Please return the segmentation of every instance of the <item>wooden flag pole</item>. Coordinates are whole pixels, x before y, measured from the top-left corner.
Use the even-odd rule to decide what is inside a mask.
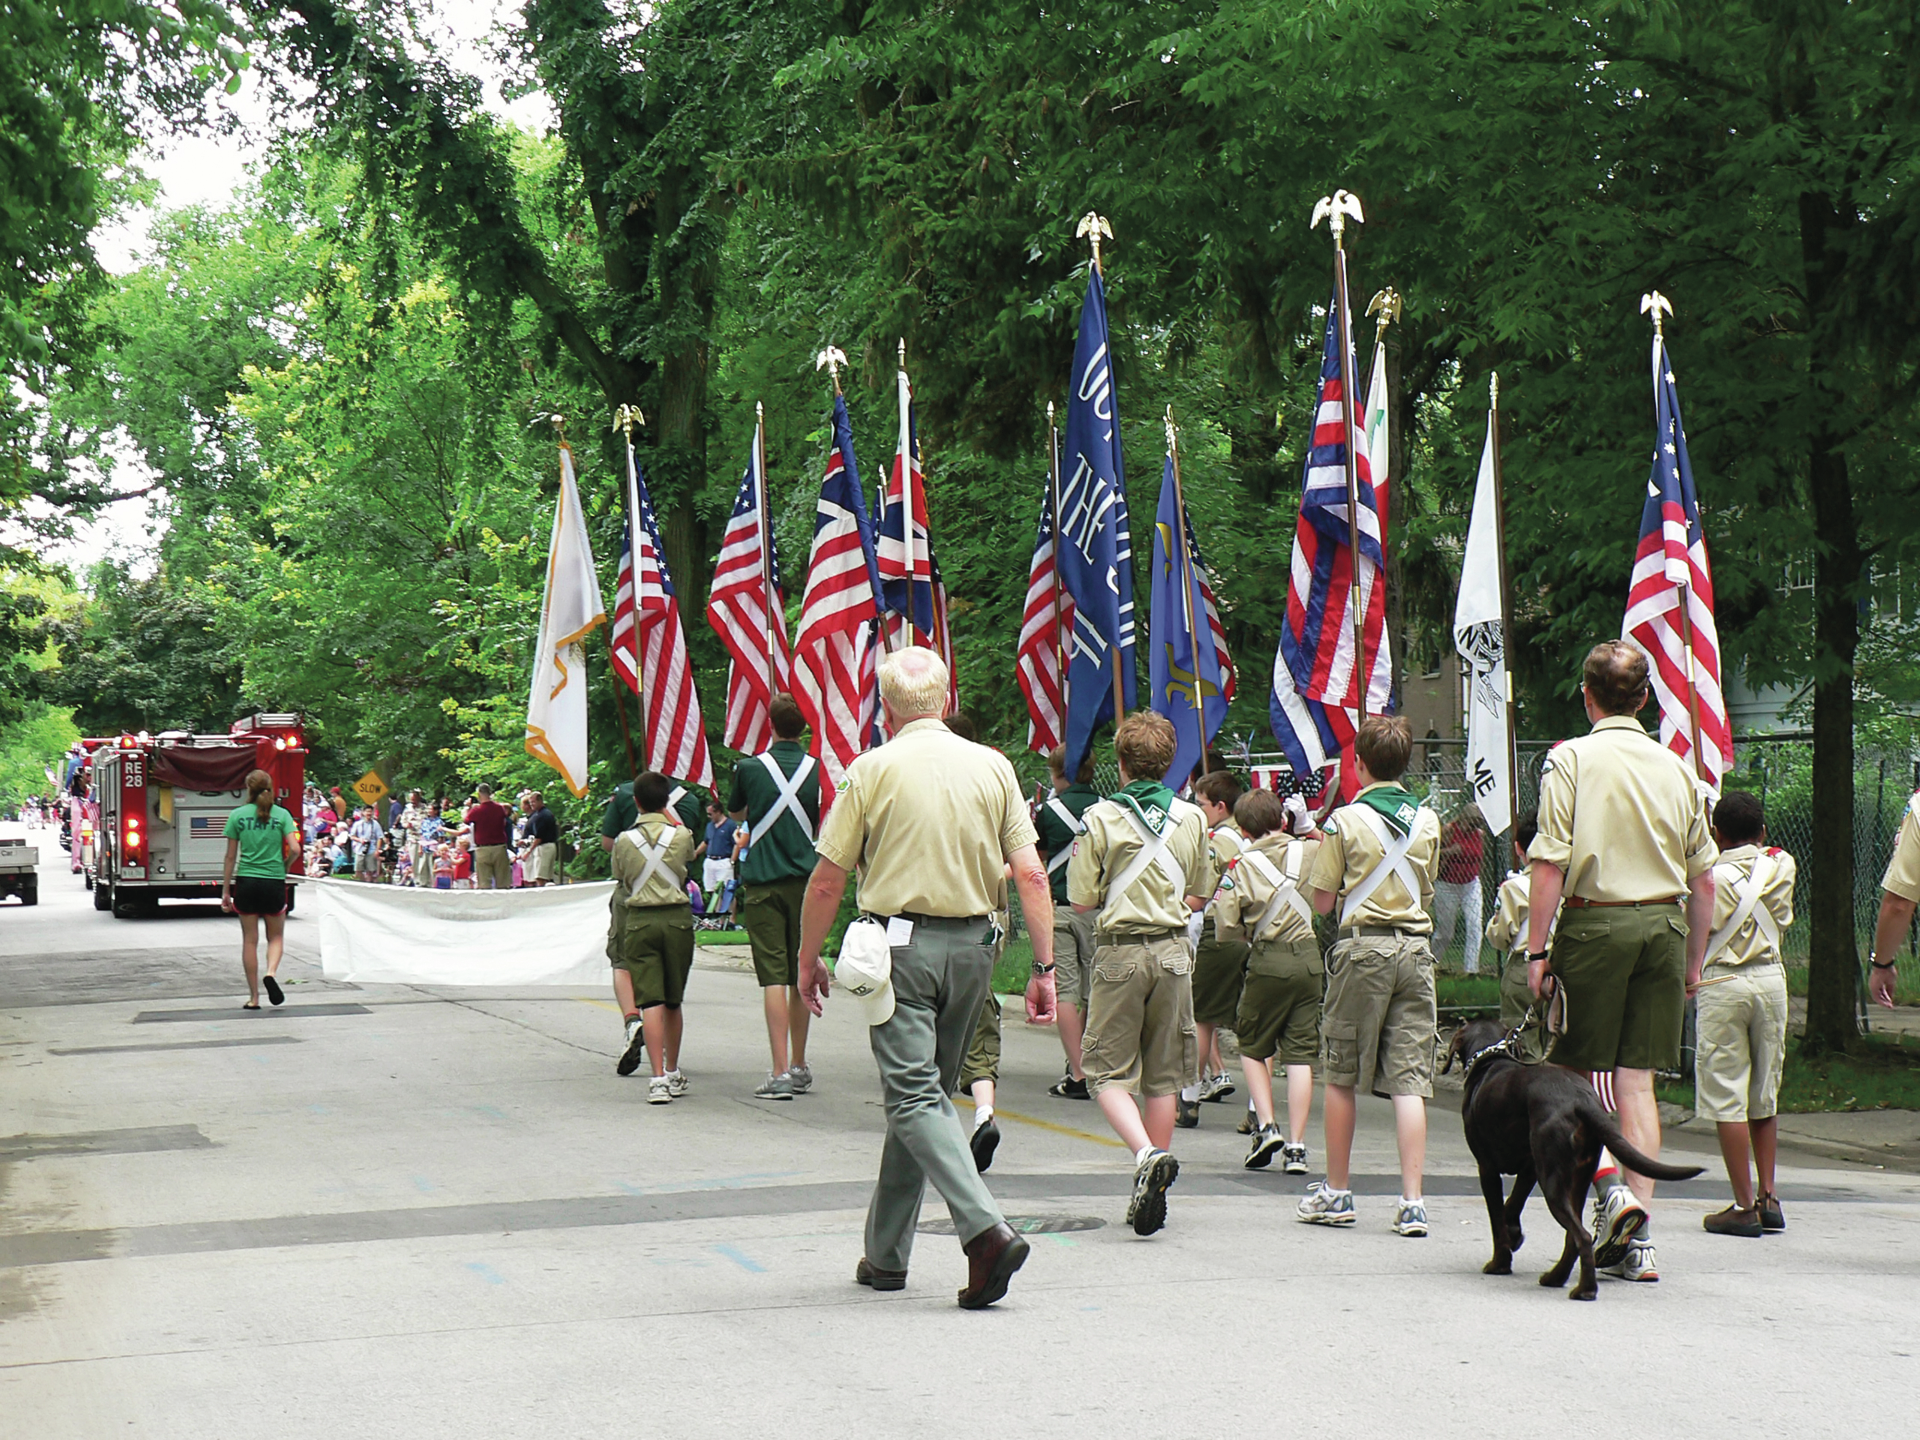
[[[1090,238],[1092,267],[1095,273],[1104,278],[1101,250],[1102,238],[1113,239],[1113,233],[1109,220],[1090,210],[1079,222],[1076,238]],[[1116,632],[1110,652],[1113,681],[1113,700],[1114,720],[1116,727],[1126,714],[1124,699],[1124,670],[1121,652],[1121,636]]]
[[[1056,405],[1050,400],[1047,407],[1049,433],[1048,440],[1048,491],[1049,525],[1055,552],[1053,560],[1055,571],[1052,584],[1052,602],[1057,671],[1060,683],[1062,728],[1069,707],[1069,670],[1062,604],[1061,553],[1062,546],[1059,479],[1059,434],[1056,424]]]
[[[637,407],[622,404],[616,410],[612,429],[624,433],[628,470],[622,507],[629,545],[633,542],[633,526],[639,518],[630,512],[635,458],[631,439],[634,422],[645,423]],[[631,772],[637,776],[641,771],[622,691],[623,683],[614,663],[613,632],[610,624],[606,629],[610,667],[613,671],[613,688],[622,737]],[[634,649],[637,676],[640,653],[638,642],[639,594],[639,557],[637,547],[632,553],[634,624]]]
[[[756,401],[756,424],[752,458],[756,489],[756,503],[759,513],[766,646],[769,698],[779,693],[774,607],[778,602],[773,579],[771,514],[766,482],[764,452],[764,404]]]
[[[1493,372],[1490,379],[1490,422],[1496,546],[1498,556],[1501,605],[1501,631],[1507,729],[1506,756],[1509,779],[1509,805],[1517,815],[1519,796],[1517,776],[1517,720],[1513,696],[1511,657],[1511,603],[1504,528],[1504,484],[1501,446],[1498,373]]]
[[[1359,200],[1349,192],[1338,190],[1317,202],[1309,228],[1316,228],[1321,218],[1327,217],[1335,245],[1336,328],[1342,389],[1342,412],[1345,441],[1345,473],[1349,514],[1350,569],[1348,607],[1353,635],[1353,674],[1360,718],[1366,718],[1369,676],[1364,673],[1364,617],[1358,602],[1357,576],[1359,561],[1358,488],[1353,363],[1351,348],[1351,312],[1346,258],[1343,239],[1347,217],[1364,224],[1364,216]]]
[[[1177,534],[1168,538],[1179,543],[1179,569],[1184,616],[1193,652],[1193,690],[1191,700],[1199,742],[1200,766],[1204,774],[1207,743],[1201,693],[1201,666],[1198,658],[1201,642],[1192,603],[1193,584],[1187,514],[1184,500],[1177,443],[1177,430],[1169,403],[1165,417],[1166,437],[1175,493]],[[1212,638],[1210,628],[1205,640],[1211,646]]]
[[[1695,654],[1690,612],[1692,591],[1690,583],[1679,586],[1679,610],[1688,695],[1691,751],[1690,756],[1696,777],[1704,781],[1709,779],[1703,762]],[[1655,384],[1659,383],[1659,366],[1664,364],[1663,312],[1672,314],[1671,303],[1656,289],[1641,298],[1641,313],[1652,312],[1656,361]],[[1656,436],[1656,454],[1665,437]]]

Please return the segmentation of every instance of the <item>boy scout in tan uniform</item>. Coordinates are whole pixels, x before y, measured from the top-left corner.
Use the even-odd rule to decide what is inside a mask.
[[[1423,1191],[1426,1098],[1431,1097],[1436,1020],[1430,914],[1440,846],[1439,818],[1397,783],[1412,750],[1409,728],[1402,718],[1370,717],[1362,722],[1355,741],[1355,765],[1361,787],[1353,803],[1336,809],[1323,825],[1325,839],[1306,882],[1316,911],[1337,914],[1338,938],[1328,954],[1328,985],[1322,1021],[1327,1178],[1311,1186],[1296,1215],[1305,1223],[1345,1225],[1355,1220],[1349,1173],[1359,1087],[1393,1100],[1403,1185],[1394,1227],[1398,1234],[1417,1237],[1428,1233]]]
[[[1660,1129],[1652,1082],[1655,1069],[1678,1068],[1686,991],[1699,980],[1714,902],[1711,869],[1717,858],[1702,792],[1687,764],[1648,735],[1635,717],[1649,694],[1647,657],[1628,641],[1595,645],[1584,664],[1583,693],[1593,732],[1555,746],[1543,765],[1536,837],[1530,849],[1529,985],[1541,997],[1548,970],[1565,993],[1565,1027],[1550,1051],[1551,1062],[1580,1072],[1611,1071],[1623,1137],[1653,1159],[1660,1153]],[[1596,1263],[1631,1280],[1659,1278],[1644,1204],[1652,1198],[1652,1180],[1632,1174],[1623,1185],[1609,1156],[1603,1156],[1595,1181]],[[1549,956],[1547,930],[1564,897]]]
[[[1167,1191],[1179,1168],[1170,1152],[1178,1092],[1196,1078],[1197,1054],[1191,987],[1193,956],[1186,939],[1187,920],[1215,888],[1202,813],[1156,781],[1133,777],[1163,775],[1174,754],[1174,731],[1166,719],[1151,711],[1131,714],[1116,727],[1115,748],[1123,783],[1121,790],[1084,812],[1085,829],[1068,867],[1068,894],[1076,909],[1096,914],[1096,941],[1082,1058],[1087,1083],[1109,1122],[1134,1155],[1137,1174],[1127,1216],[1138,1235],[1151,1235],[1165,1223]],[[1134,1097],[1144,1100],[1144,1123]]]
[[[891,977],[877,993],[855,997],[870,1021],[869,1037],[881,1080],[888,1132],[866,1224],[865,1254],[856,1268],[855,1281],[881,1291],[903,1289],[924,1190],[929,1179],[944,1198],[969,1261],[969,1284],[958,1293],[962,1308],[982,1308],[1000,1298],[1028,1253],[1027,1242],[1008,1227],[977,1169],[950,1096],[989,989],[994,958],[994,912],[1009,865],[1036,952],[1028,1006],[1038,1019],[1052,1019],[1051,910],[1046,877],[1018,780],[1004,755],[961,739],[940,722],[949,689],[946,667],[932,651],[910,646],[886,658],[879,675],[891,741],[855,759],[843,778],[816,845],[818,859],[803,911],[800,985],[810,1011],[821,1015],[829,984],[820,953],[851,871],[859,870],[859,909],[886,925]]]
[[[642,1042],[652,1065],[648,1102],[661,1105],[686,1092],[689,1086],[678,1065],[683,1029],[682,1003],[693,960],[694,937],[690,903],[685,887],[694,847],[692,832],[663,813],[672,784],[663,776],[647,772],[636,779],[633,795],[641,812],[634,826],[617,837],[611,854],[616,901],[623,908],[611,930],[619,951],[614,963],[614,988],[627,1022],[628,1047],[615,1070],[624,1076],[636,1069]]]
[[[1237,802],[1234,817],[1250,842],[1223,873],[1212,907],[1222,933],[1242,935],[1249,943],[1249,962],[1235,1028],[1256,1119],[1245,1169],[1264,1169],[1280,1151],[1285,1173],[1306,1174],[1309,1159],[1304,1137],[1311,1109],[1313,1067],[1319,1052],[1324,969],[1309,903],[1300,889],[1320,849],[1320,840],[1289,835],[1284,803],[1269,791],[1256,789]],[[1271,1063],[1277,1060],[1287,1074],[1289,1130],[1285,1137],[1274,1121]]]
[[[1544,1002],[1536,1003],[1528,984],[1526,949],[1530,878],[1526,852],[1537,832],[1536,816],[1530,810],[1516,820],[1512,845],[1516,868],[1506,876],[1497,892],[1494,911],[1486,926],[1486,940],[1496,953],[1504,956],[1500,981],[1500,1020],[1509,1031],[1522,1024],[1531,1009],[1534,1018],[1518,1035],[1515,1054],[1526,1064],[1538,1064],[1545,1056],[1548,1040]]]
[[[1882,881],[1882,903],[1876,926],[1874,947],[1870,954],[1869,991],[1874,1002],[1890,1009],[1895,1003],[1898,952],[1907,939],[1920,903],[1920,792],[1912,797],[1897,836],[1895,847]]]
[[[1721,858],[1714,868],[1715,902],[1712,931],[1697,992],[1696,1113],[1714,1122],[1734,1195],[1734,1204],[1703,1219],[1707,1232],[1753,1238],[1785,1227],[1784,1213],[1774,1192],[1778,1093],[1783,1067],[1788,1018],[1788,997],[1780,945],[1782,932],[1793,924],[1794,857],[1767,844],[1764,812],[1758,799],[1745,791],[1726,791],[1715,807],[1712,823]]]
[[[1199,1101],[1224,1101],[1236,1092],[1226,1072],[1218,1032],[1234,1027],[1246,974],[1248,947],[1244,941],[1224,936],[1217,917],[1204,910],[1190,923],[1198,929],[1193,980],[1194,1011],[1201,1077],[1198,1084],[1182,1088],[1176,1122],[1185,1129],[1199,1125]],[[1207,823],[1209,858],[1215,874],[1220,876],[1246,843],[1233,818],[1232,808],[1244,792],[1242,784],[1228,771],[1212,771],[1202,776],[1194,787],[1193,796]]]

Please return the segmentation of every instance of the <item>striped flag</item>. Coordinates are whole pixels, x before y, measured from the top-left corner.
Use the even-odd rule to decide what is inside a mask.
[[[629,439],[625,516],[612,637],[612,667],[641,700],[644,762],[648,769],[710,789],[713,774],[675,589],[671,581],[651,500]]]
[[[767,498],[762,433],[757,425],[751,453],[723,539],[709,597],[707,617],[731,655],[723,744],[747,754],[758,754],[773,742],[768,708],[774,695],[792,688],[782,592]]]
[[[876,556],[882,591],[882,608],[888,650],[914,644],[935,650],[946,665],[949,675],[949,714],[958,711],[957,676],[948,621],[948,597],[932,547],[923,473],[909,379],[903,363],[896,376],[900,421],[898,447],[878,505]]]
[[[1029,577],[1017,655],[1016,676],[1029,710],[1029,749],[1044,753],[1064,743],[1066,704],[1061,661],[1063,649],[1073,633],[1074,613],[1072,597],[1059,582],[1055,561],[1055,542],[1050,495],[1043,503]]]
[[[1652,688],[1659,704],[1662,743],[1686,760],[1715,789],[1733,761],[1731,728],[1723,696],[1713,586],[1675,383],[1658,330],[1651,349],[1657,437],[1623,627],[1624,636],[1638,644],[1649,656]],[[1697,722],[1699,745],[1695,755],[1694,734]],[[1690,625],[1691,665],[1687,662]]]
[[[1225,701],[1231,702],[1237,692],[1237,670],[1230,655],[1218,600],[1211,582],[1210,573],[1197,537],[1193,533],[1189,517],[1188,532],[1198,591],[1203,601],[1206,621],[1212,637],[1216,664],[1220,677],[1220,694]]]
[[[878,704],[875,685],[879,580],[873,533],[863,497],[844,397],[836,394],[832,422],[833,443],[817,503],[814,534],[794,656],[793,693],[812,730],[812,751],[828,776],[820,791],[823,812],[847,767],[865,748]]]

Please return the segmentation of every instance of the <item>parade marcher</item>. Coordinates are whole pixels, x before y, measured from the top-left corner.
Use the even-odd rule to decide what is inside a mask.
[[[1529,985],[1536,998],[1547,998],[1547,974],[1564,994],[1564,1026],[1548,1056],[1554,1064],[1582,1072],[1610,1071],[1622,1135],[1649,1158],[1659,1157],[1662,1136],[1652,1082],[1656,1069],[1678,1069],[1686,992],[1700,978],[1714,907],[1712,868],[1717,858],[1701,790],[1686,763],[1647,734],[1635,716],[1649,698],[1649,668],[1645,653],[1627,641],[1596,644],[1583,666],[1583,696],[1593,731],[1554,747],[1542,766],[1537,834],[1530,850]],[[1595,1263],[1628,1280],[1659,1279],[1647,1212],[1654,1182],[1631,1172],[1624,1183],[1611,1157],[1603,1155],[1595,1183]],[[1558,925],[1549,943],[1548,927],[1564,897]]]
[[[888,1130],[855,1281],[878,1290],[903,1289],[925,1186],[930,1180],[944,1199],[968,1259],[968,1283],[958,1294],[962,1308],[982,1308],[1001,1298],[1029,1251],[1028,1242],[1009,1227],[976,1167],[950,1096],[991,981],[995,940],[991,915],[1009,864],[1036,952],[1028,999],[1030,1017],[1050,1021],[1054,1010],[1050,904],[1046,876],[1016,775],[1005,757],[957,738],[941,722],[949,686],[947,666],[929,649],[905,646],[883,661],[878,682],[891,741],[851,762],[821,832],[804,911],[800,985],[810,1010],[821,1015],[830,980],[820,954],[851,873],[859,871],[858,900],[864,919],[849,926],[838,976],[865,1018],[881,1081]]]
[[[1054,914],[1053,953],[1056,969],[1057,1027],[1065,1055],[1066,1073],[1049,1091],[1058,1098],[1090,1099],[1081,1059],[1086,999],[1094,941],[1091,918],[1075,910],[1067,900],[1066,872],[1075,842],[1084,829],[1083,813],[1102,798],[1095,786],[1092,756],[1084,760],[1071,785],[1066,780],[1064,746],[1055,746],[1048,756],[1052,793],[1034,812],[1040,851],[1047,864]]]
[[[239,917],[242,931],[243,965],[250,996],[243,1008],[258,1011],[262,984],[273,1006],[281,1005],[285,995],[276,978],[283,953],[289,864],[298,864],[301,850],[299,828],[290,813],[274,802],[274,780],[267,771],[256,769],[246,776],[248,803],[235,809],[226,819],[223,833],[227,842],[222,881],[221,909]],[[258,949],[260,923],[264,920],[268,940],[266,971],[260,975]]]
[[[1245,979],[1249,950],[1247,942],[1223,939],[1217,916],[1208,935],[1208,912],[1203,909],[1188,925],[1198,930],[1193,977],[1193,1000],[1201,1079],[1181,1091],[1176,1123],[1187,1129],[1199,1125],[1199,1102],[1227,1100],[1236,1092],[1220,1049],[1219,1031],[1234,1028]],[[1234,774],[1221,769],[1201,776],[1193,785],[1193,801],[1201,810],[1208,828],[1209,858],[1214,874],[1220,875],[1243,847],[1244,839],[1233,818],[1233,808],[1245,790]]]
[[[1337,912],[1338,938],[1327,954],[1328,981],[1321,1022],[1327,1176],[1301,1200],[1296,1214],[1302,1222],[1343,1226],[1356,1220],[1349,1179],[1359,1089],[1392,1099],[1402,1188],[1393,1229],[1402,1236],[1419,1237],[1429,1233],[1423,1191],[1427,1099],[1431,1097],[1437,1016],[1430,911],[1440,843],[1439,818],[1398,783],[1411,753],[1411,734],[1404,718],[1375,716],[1362,720],[1353,746],[1359,789],[1352,803],[1336,808],[1323,825],[1323,843],[1308,877],[1309,897],[1317,913]]]
[[[1068,866],[1068,892],[1075,909],[1095,916],[1096,941],[1082,1059],[1090,1089],[1111,1126],[1133,1155],[1135,1178],[1126,1218],[1139,1236],[1152,1235],[1166,1223],[1167,1190],[1178,1176],[1178,1163],[1170,1152],[1180,1090],[1197,1079],[1198,1057],[1192,994],[1193,953],[1187,942],[1187,919],[1215,890],[1203,814],[1154,777],[1165,775],[1177,743],[1170,721],[1152,711],[1130,714],[1115,728],[1114,747],[1123,787],[1085,812],[1085,831]]]
[[[1252,790],[1238,800],[1233,814],[1247,843],[1223,874],[1212,906],[1221,935],[1242,934],[1249,943],[1248,969],[1234,1027],[1257,1120],[1245,1168],[1265,1169],[1277,1151],[1287,1174],[1307,1174],[1309,1158],[1305,1137],[1313,1096],[1313,1067],[1318,1059],[1324,971],[1310,906],[1300,888],[1320,848],[1320,839],[1290,836],[1284,801],[1267,790]],[[1287,1085],[1288,1131],[1283,1135],[1275,1122],[1272,1088],[1274,1062],[1283,1067]]]
[[[1531,878],[1526,855],[1537,832],[1537,820],[1533,811],[1520,814],[1515,823],[1512,842],[1513,869],[1503,881],[1496,895],[1495,912],[1486,925],[1486,941],[1503,959],[1500,982],[1500,1022],[1509,1032],[1521,1026],[1516,1041],[1517,1057],[1527,1064],[1539,1063],[1545,1056],[1549,1039],[1545,1022],[1545,1004],[1534,1001],[1527,979],[1527,923]],[[1531,1010],[1533,1019],[1523,1026]]]
[[[805,892],[816,861],[814,843],[820,808],[818,763],[799,740],[807,726],[797,701],[785,693],[774,696],[767,710],[775,739],[767,751],[743,760],[736,767],[727,810],[734,821],[747,824],[755,838],[740,866],[741,914],[762,996],[772,1067],[766,1080],[753,1092],[756,1099],[789,1100],[810,1090],[813,1078],[805,1058],[810,1015],[799,993],[798,963]]]
[[[1869,957],[1869,990],[1873,1002],[1890,1009],[1895,1003],[1898,952],[1912,931],[1916,910],[1920,908],[1920,793],[1916,793],[1910,801],[1897,835],[1895,846],[1882,880],[1882,899],[1876,925],[1874,945]]]
[[[618,955],[613,974],[614,991],[625,1021],[627,1045],[615,1072],[624,1077],[637,1069],[643,1045],[652,1067],[647,1102],[662,1105],[687,1092],[688,1082],[678,1067],[684,1028],[682,1004],[694,954],[694,930],[686,885],[693,847],[691,831],[665,814],[672,783],[664,776],[645,772],[635,780],[632,793],[640,813],[634,825],[617,839],[611,856],[616,898],[626,911],[610,930],[610,943],[617,943]]]
[[[1715,902],[1713,925],[1696,994],[1696,1113],[1713,1121],[1735,1198],[1732,1205],[1703,1219],[1708,1233],[1752,1237],[1785,1229],[1785,1216],[1775,1191],[1778,1092],[1783,1071],[1788,1018],[1788,995],[1780,945],[1781,933],[1793,924],[1794,857],[1768,844],[1763,806],[1751,793],[1728,790],[1715,805],[1711,822],[1721,857],[1714,868]]]
[[[1435,932],[1430,943],[1436,963],[1441,962],[1452,945],[1457,927],[1464,921],[1461,937],[1464,973],[1477,975],[1482,937],[1482,871],[1485,836],[1483,817],[1477,805],[1468,802],[1443,829],[1439,874],[1435,885],[1434,914]]]

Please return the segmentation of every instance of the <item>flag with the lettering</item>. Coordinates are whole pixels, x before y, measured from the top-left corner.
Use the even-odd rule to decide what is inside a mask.
[[[1514,823],[1514,799],[1510,782],[1511,739],[1508,723],[1505,607],[1501,579],[1498,502],[1495,472],[1495,412],[1490,410],[1464,555],[1453,625],[1456,648],[1462,659],[1467,745],[1465,781],[1473,802],[1478,805],[1492,834],[1505,834]]]

